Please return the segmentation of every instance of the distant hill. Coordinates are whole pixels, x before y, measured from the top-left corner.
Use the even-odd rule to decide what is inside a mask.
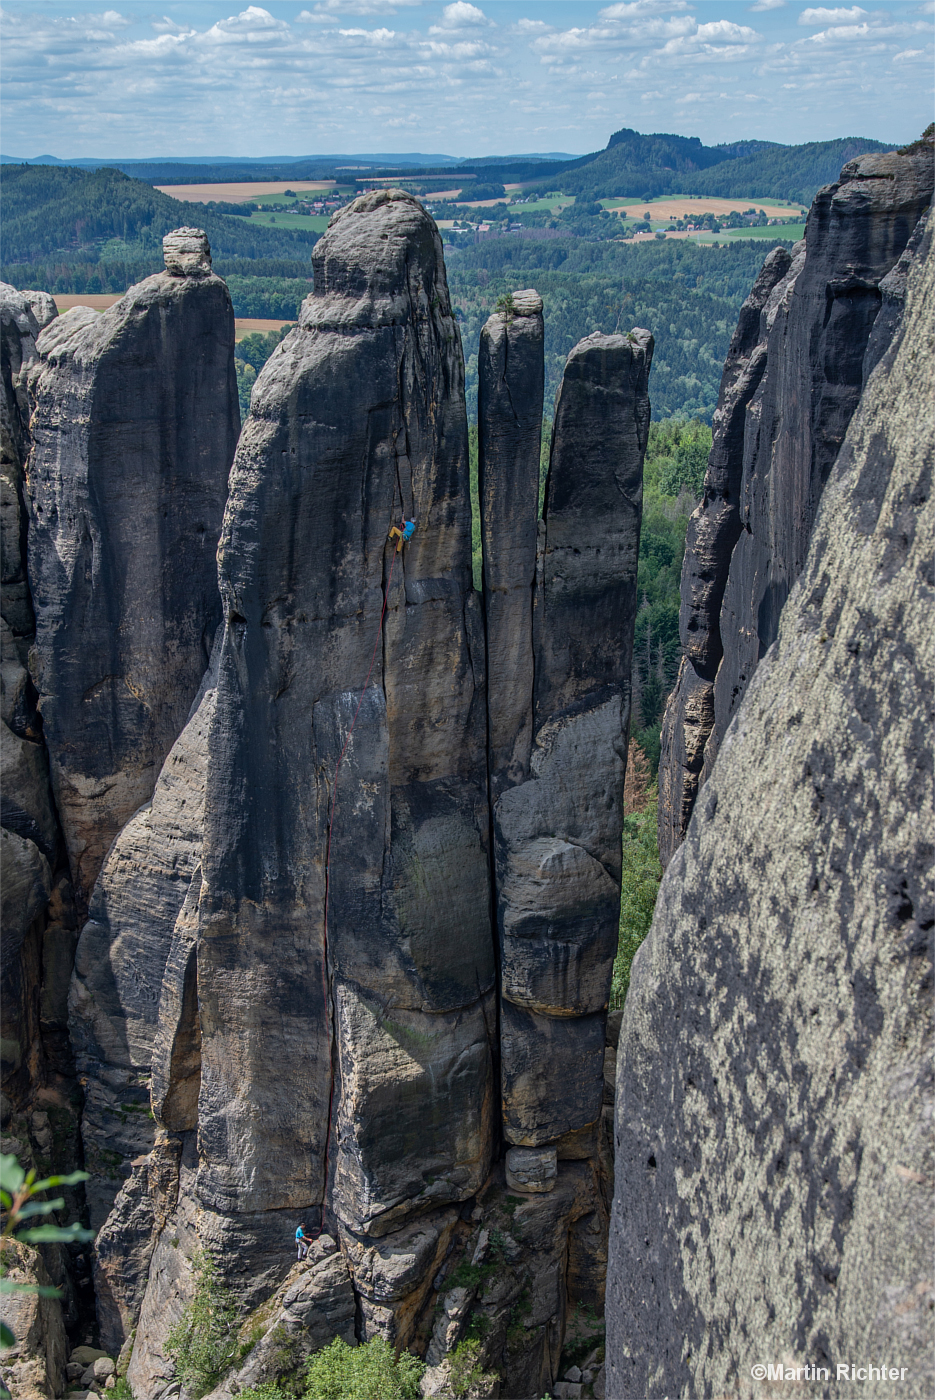
[[[206,230],[215,257],[247,259],[287,259],[308,262],[317,235],[301,230],[280,230],[258,225],[241,216],[225,215],[200,204],[178,201],[152,188],[148,183],[108,168],[88,172],[70,166],[5,166],[0,193],[4,265],[36,263],[54,258],[65,263],[96,261],[102,256],[132,261],[155,255],[161,260],[161,239],[167,231],[189,223]]]
[[[860,153],[889,149],[874,139],[850,137],[792,147],[754,139],[706,147],[698,138],[668,133],[642,134],[626,127],[614,133],[603,150],[575,157],[556,152],[461,159],[443,155],[373,153],[295,157],[115,160],[105,165],[153,185],[339,178],[347,183],[461,177],[476,174],[487,182],[553,185],[586,201],[614,196],[651,197],[672,193],[717,195],[731,198],[772,197],[809,204],[818,188],[836,179],[842,165]],[[30,167],[63,168],[54,156],[37,156]],[[104,163],[83,159],[66,168],[102,168]]]
[[[836,179],[843,163],[861,153],[890,149],[882,143],[868,138],[847,138],[789,147],[767,142],[747,141],[707,148],[697,139],[668,134],[644,135],[625,128],[612,135],[604,151],[580,159],[561,173],[562,191],[590,199],[624,196],[650,197],[672,193],[721,195],[731,198],[748,196],[786,198],[808,204],[819,187]]]
[[[862,154],[894,149],[886,144],[866,138],[842,138],[835,140],[811,143],[795,147],[773,147],[766,153],[733,160],[708,169],[696,178],[692,193],[733,198],[739,196],[783,198],[799,202],[807,208],[818,189],[836,180],[844,164]]]

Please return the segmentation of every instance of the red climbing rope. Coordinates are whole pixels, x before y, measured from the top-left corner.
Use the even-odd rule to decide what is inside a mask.
[[[331,786],[331,797],[327,836],[325,872],[323,956],[322,969],[325,1014],[327,1018],[330,1001],[328,979],[328,917],[330,886],[330,867],[332,832],[336,805],[338,775],[349,746],[370,681],[378,648],[382,635],[390,588],[398,550],[394,550],[391,559],[391,566],[383,596],[379,625],[366,677],[346,739],[336,764]],[[327,1185],[335,1075],[332,1049],[332,1058],[325,1149],[324,1154],[325,1196],[327,1192]],[[325,1204],[323,1195],[320,1224],[316,1232],[308,1238],[312,1240],[318,1239],[323,1232]]]

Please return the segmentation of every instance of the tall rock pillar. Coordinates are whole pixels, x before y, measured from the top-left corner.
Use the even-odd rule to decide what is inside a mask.
[[[53,321],[37,339],[41,360],[30,380],[35,400],[29,465],[29,577],[36,617],[36,680],[55,797],[82,914],[109,845],[129,817],[151,797],[160,767],[183,726],[205,669],[220,615],[215,556],[230,469],[240,425],[234,363],[234,315],[226,284],[211,272],[210,252],[203,232],[182,228],[164,239],[167,271],[137,285],[103,315],[80,307]]]
[[[315,292],[257,380],[235,461],[218,558],[225,621],[207,741],[201,870],[172,935],[153,1053],[154,1105],[162,1128],[199,1147],[178,1165],[178,1204],[154,1251],[130,1375],[136,1394],[154,1394],[164,1362],[162,1344],[178,1303],[179,1250],[216,1246],[220,1267],[252,1299],[278,1284],[297,1224],[337,1231],[357,1284],[363,1331],[406,1344],[466,1200],[477,1192],[489,1172],[495,1123],[495,957],[491,926],[483,624],[472,582],[468,447],[461,344],[449,301],[440,236],[420,203],[401,191],[379,191],[356,200],[335,217],[314,253]],[[399,553],[390,528],[414,520],[413,537]]]
[[[488,704],[488,740],[491,799],[495,801],[503,789],[528,779],[532,740],[533,648],[532,622],[535,573],[541,433],[544,384],[544,332],[541,297],[533,290],[514,292],[510,309],[494,311],[481,332],[478,368],[479,486],[484,567]]]
[[[647,390],[653,343],[646,331],[621,336],[590,335],[570,353],[558,397],[544,515],[540,523],[534,610],[534,676],[530,725],[533,738],[526,779],[502,791],[494,806],[498,928],[501,956],[501,1092],[504,1136],[515,1148],[548,1148],[538,1163],[508,1155],[508,1170],[548,1171],[563,1138],[595,1123],[601,1110],[605,1018],[619,922],[620,845],[642,491],[642,467],[650,416]],[[487,599],[489,636],[496,633],[499,601]],[[485,561],[485,577],[496,577],[497,560]],[[489,463],[486,493],[494,490]]]

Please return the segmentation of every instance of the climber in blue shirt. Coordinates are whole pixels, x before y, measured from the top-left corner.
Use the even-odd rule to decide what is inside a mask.
[[[401,551],[404,544],[410,541],[414,533],[416,526],[416,522],[414,519],[408,520],[404,518],[402,524],[402,528],[394,525],[389,532],[389,538],[397,538],[397,553]]]
[[[295,1233],[295,1237],[297,1248],[297,1254],[298,1260],[304,1259],[308,1253],[310,1241],[305,1237],[304,1226],[300,1224]]]

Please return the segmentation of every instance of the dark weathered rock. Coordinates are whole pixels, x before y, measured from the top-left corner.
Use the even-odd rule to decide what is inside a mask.
[[[33,444],[28,473],[30,502],[29,571],[36,616],[36,678],[56,800],[82,913],[110,842],[132,814],[151,797],[159,769],[184,723],[205,668],[220,614],[215,558],[229,470],[240,427],[233,361],[234,323],[229,293],[221,279],[203,272],[191,277],[160,274],[141,283],[101,316],[82,307],[55,320],[37,339],[42,362],[31,371]]]
[[[133,1159],[149,1151],[156,1131],[150,1112],[150,1081],[162,998],[172,994],[167,968],[175,928],[201,857],[209,727],[215,707],[215,678],[210,670],[194,715],[169,753],[150,802],[134,815],[113,844],[94,889],[88,919],[78,941],[70,1000],[70,1025],[77,1067],[86,1088],[82,1128],[86,1165],[92,1176],[86,1190],[94,1229],[102,1225]]]
[[[36,694],[26,670],[29,650],[34,638],[34,618],[26,568],[27,516],[24,494],[24,466],[30,443],[27,379],[37,357],[36,338],[49,316],[40,293],[21,293],[6,284],[0,284],[0,370],[3,379],[0,400],[0,772],[0,821],[3,829],[2,880],[0,887],[3,944],[0,1001],[3,1010],[2,1067],[4,1090],[23,1106],[42,1079],[45,1057],[41,1041],[41,992],[46,911],[58,849],[58,829],[50,791],[48,760],[36,711]]]
[[[500,1395],[518,1397],[554,1394],[568,1318],[580,1307],[600,1305],[606,1249],[606,1214],[591,1162],[559,1162],[550,1191],[528,1191],[508,1181],[499,1163],[480,1195],[471,1221],[461,1223],[450,1254],[436,1280],[438,1303],[432,1337],[425,1353],[429,1366],[422,1385],[423,1395],[451,1396],[450,1358],[467,1333],[481,1340],[476,1363],[482,1371],[500,1376]],[[481,1272],[479,1283],[458,1286],[462,1262]]]
[[[487,672],[489,776],[493,801],[505,787],[527,780],[532,742],[533,652],[532,617],[535,576],[544,367],[544,330],[541,298],[532,290],[513,293],[511,308],[495,311],[482,329],[478,360],[478,478],[484,565],[484,598]]]
[[[642,491],[642,464],[649,424],[647,385],[653,339],[643,330],[624,336],[590,336],[571,351],[558,397],[544,515],[540,525],[534,620],[535,678],[529,731],[534,737],[527,767],[504,772],[494,811],[498,923],[501,954],[501,1065],[504,1132],[507,1142],[531,1148],[549,1143],[598,1119],[601,1109],[604,1024],[619,915],[620,839]],[[538,464],[528,452],[488,460],[485,492],[494,500],[516,500],[529,513],[536,498]],[[500,603],[485,596],[489,638],[501,629]],[[509,541],[505,531],[490,536],[489,547],[505,551],[504,577],[512,567]],[[485,578],[497,579],[499,564],[485,559]],[[492,772],[505,761],[491,750]],[[519,515],[513,525],[521,534],[525,524]]]
[[[33,842],[5,829],[0,829],[0,986],[3,1008],[2,1037],[0,1044],[4,1092],[20,1102],[28,1096],[30,1088],[40,1081],[42,1059],[38,1002],[41,979],[42,933],[45,911],[51,887],[51,876],[47,859]]]
[[[683,567],[680,627],[684,659],[664,720],[660,769],[659,849],[664,865],[683,838],[699,787],[710,773],[722,738],[761,657],[776,638],[781,608],[804,562],[820,495],[860,395],[862,383],[893,329],[893,312],[877,317],[890,292],[885,284],[933,193],[932,145],[926,143],[908,152],[864,156],[844,166],[839,181],[819,192],[810,211],[805,240],[789,255],[777,249],[770,254],[741,313],[722,381],[704,499],[690,522]],[[874,347],[865,366],[872,327],[879,322]]]
[[[898,1391],[921,1399],[935,1390],[931,1348],[932,1114],[931,1034],[933,825],[931,740],[935,675],[932,658],[933,403],[935,399],[935,266],[928,234],[910,279],[906,317],[897,339],[873,372],[823,493],[805,565],[782,614],[778,640],[761,661],[662,884],[651,932],[634,962],[618,1053],[615,1194],[608,1287],[608,1396],[766,1394],[750,1377],[750,1366],[775,1361],[830,1367],[830,1378],[799,1378],[802,1394],[831,1394],[837,1362],[905,1367]],[[861,1393],[890,1398],[898,1387],[871,1374]]]

